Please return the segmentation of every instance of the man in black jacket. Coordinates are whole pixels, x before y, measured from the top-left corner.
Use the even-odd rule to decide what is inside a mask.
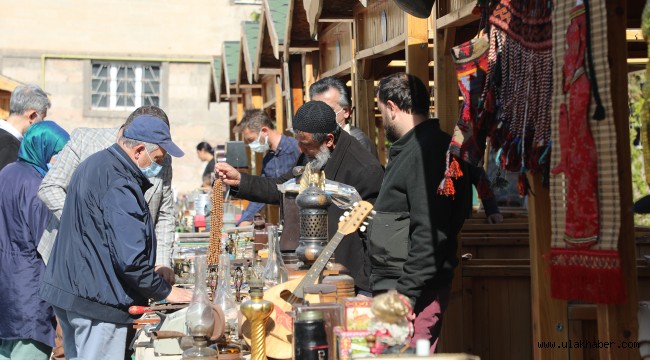
[[[160,172],[166,153],[176,157],[183,156],[183,152],[172,142],[168,126],[160,119],[151,115],[140,115],[126,128],[116,144],[89,157],[78,166],[70,181],[58,233],[39,293],[42,299],[52,304],[62,329],[65,354],[67,358],[104,359],[124,358],[128,326],[134,320],[127,311],[131,305],[146,305],[149,299],[159,300],[166,299],[171,302],[190,301],[191,291],[173,288],[154,269],[156,257],[156,241],[153,220],[144,197],[146,190],[152,186],[148,179]]]
[[[369,233],[369,245],[371,264],[371,284],[374,295],[394,288],[409,301],[415,313],[415,331],[411,346],[419,339],[429,339],[432,343],[431,352],[435,350],[436,342],[442,323],[442,315],[447,305],[454,268],[458,262],[456,256],[457,236],[470,209],[471,188],[466,176],[455,181],[456,191],[454,198],[437,194],[437,188],[444,176],[447,150],[451,139],[449,135],[441,130],[437,120],[428,120],[430,102],[428,92],[422,80],[405,73],[398,73],[382,79],[377,87],[377,104],[381,113],[387,139],[392,142],[384,181],[374,207],[376,211]]]
[[[337,126],[335,113],[326,103],[318,101],[310,101],[299,108],[293,120],[293,127],[298,145],[302,153],[297,161],[297,165],[304,165],[319,153],[332,152],[324,168],[326,178],[335,181],[355,187],[362,199],[372,202],[376,199],[383,179],[383,170],[377,159],[364,149],[358,141]],[[279,204],[282,195],[277,188],[277,184],[281,184],[294,177],[291,171],[277,178],[270,178],[241,174],[231,166],[225,163],[216,163],[216,171],[232,189],[239,198],[271,204]],[[335,251],[335,257],[338,262],[347,267],[354,279],[357,292],[368,293],[370,289],[368,280],[369,266],[366,245],[356,232],[345,237]],[[338,219],[344,212],[335,205],[331,205],[328,211],[328,229],[330,237],[337,231]]]

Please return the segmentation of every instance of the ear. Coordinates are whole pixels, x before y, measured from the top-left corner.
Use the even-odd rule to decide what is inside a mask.
[[[27,112],[26,110],[26,115],[29,119],[31,124],[38,118],[39,114],[34,110],[28,110]]]
[[[146,150],[144,144],[139,144],[133,148],[136,160],[138,160],[140,156],[143,156],[143,154],[145,151]]]
[[[334,145],[334,135],[330,133],[326,135],[325,146],[326,146],[331,149]]]
[[[386,106],[388,110],[392,113],[396,112],[398,109],[397,105],[391,100],[389,100],[386,102]]]
[[[347,107],[347,106],[344,108],[343,115],[345,119],[350,119],[353,111],[351,107]]]

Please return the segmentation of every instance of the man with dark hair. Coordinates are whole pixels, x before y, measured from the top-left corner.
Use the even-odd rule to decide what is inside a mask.
[[[123,133],[113,145],[90,156],[77,167],[70,180],[58,234],[39,292],[40,297],[52,305],[62,330],[65,354],[68,358],[115,359],[124,358],[128,331],[134,319],[128,312],[129,307],[135,305],[147,305],[149,299],[176,302],[190,301],[192,295],[190,291],[172,286],[155,271],[156,238],[152,216],[143,195],[152,185],[148,179],[157,175],[163,168],[163,161],[167,154],[178,157],[185,155],[172,140],[169,128],[161,119],[150,115],[140,115],[123,129]]]
[[[11,163],[15,162],[18,158],[19,147],[24,134],[31,125],[44,119],[51,104],[46,93],[37,85],[22,85],[15,88],[11,95],[9,107],[9,117],[5,120],[0,120],[0,169]]]
[[[306,165],[308,161],[318,158],[327,159],[323,167],[326,179],[332,180],[355,187],[362,198],[373,203],[379,191],[383,177],[383,170],[377,159],[364,149],[358,141],[337,126],[335,113],[325,102],[311,101],[300,107],[296,113],[293,122],[295,137],[302,152],[295,165]],[[294,177],[292,171],[273,178],[254,176],[240,173],[227,163],[217,163],[216,168],[217,174],[229,185],[238,197],[254,201],[277,204],[281,201],[282,194],[278,190],[276,186]],[[335,253],[336,260],[347,268],[354,279],[357,292],[369,294],[369,285],[368,280],[369,266],[365,242],[360,239],[359,234],[355,232],[343,238]],[[332,204],[328,210],[328,230],[331,237],[337,230],[338,220],[344,211]]]
[[[432,343],[431,352],[435,349],[442,322],[442,317],[448,302],[453,271],[458,262],[456,256],[457,236],[470,209],[471,189],[466,177],[461,177],[455,182],[456,190],[455,198],[437,194],[437,186],[444,177],[447,151],[451,137],[440,129],[437,120],[429,120],[429,94],[423,82],[416,77],[405,73],[397,73],[380,80],[376,92],[378,105],[388,140],[392,142],[385,178],[374,207],[377,213],[372,222],[369,234],[369,249],[372,268],[370,278],[373,294],[395,289],[409,300],[415,314],[415,330],[411,346],[419,339],[429,339]]]
[[[292,169],[296,161],[300,154],[297,141],[290,137],[284,135],[277,131],[270,117],[262,110],[255,109],[246,111],[241,121],[234,130],[240,132],[244,141],[254,153],[266,153],[262,162],[262,167],[261,176],[265,177],[274,178],[281,176]],[[261,211],[265,204],[257,202],[250,202],[242,214],[242,215],[236,226],[246,226],[252,224],[255,214]]]
[[[311,100],[322,101],[329,105],[335,111],[337,124],[356,139],[370,152],[377,158],[377,147],[361,129],[353,126],[349,123],[352,115],[352,104],[348,88],[343,81],[335,77],[326,77],[317,81],[311,85],[309,91]]]

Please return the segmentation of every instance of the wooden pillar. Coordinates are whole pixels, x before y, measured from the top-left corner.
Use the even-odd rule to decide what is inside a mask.
[[[457,79],[450,51],[454,44],[455,34],[455,28],[451,27],[445,29],[435,30],[434,35],[434,92],[435,114],[440,120],[441,129],[446,132],[451,134],[458,119],[459,99],[459,92],[457,84]],[[434,7],[434,16],[438,16],[436,8]]]
[[[289,68],[288,74],[284,75],[289,77],[290,95],[289,93],[290,99],[291,109],[287,109],[287,111],[293,118],[293,115],[304,102],[304,92],[302,76],[302,70],[301,55],[291,55],[289,59],[288,70]],[[287,127],[292,127],[288,123]]]
[[[263,103],[262,88],[252,88],[251,91],[251,101],[250,108],[257,109],[262,109],[263,105]]]
[[[429,73],[428,66],[429,61],[428,40],[428,19],[423,19],[415,17],[411,15],[405,14],[406,18],[405,20],[407,36],[405,46],[406,72],[417,77],[423,81],[428,88]]]
[[[310,52],[303,55],[304,67],[304,73],[303,77],[304,83],[305,95],[308,96],[308,92],[310,87],[319,77],[319,52]],[[307,100],[312,100],[310,99],[304,99]]]
[[[601,348],[599,352],[601,359],[639,359],[639,350],[619,347],[623,342],[638,341],[638,325],[637,320],[638,298],[634,220],[632,210],[631,156],[630,151],[628,114],[627,51],[626,33],[627,13],[627,1],[607,1],[608,53],[611,75],[611,92],[613,108],[606,111],[613,111],[616,130],[621,217],[621,224],[619,240],[619,250],[626,294],[626,303],[619,305],[597,305],[598,339],[604,341],[613,341],[618,345],[607,349]]]
[[[277,76],[275,78],[275,107],[276,125],[278,132],[283,133],[286,128],[286,124],[284,114],[284,105],[282,89],[281,82],[281,77]]]
[[[549,193],[549,189],[542,185],[541,175],[528,176],[531,189],[528,199],[529,239],[531,286],[533,337],[533,358],[537,360],[556,360],[569,359],[569,350],[559,348],[560,343],[568,341],[567,301],[552,299],[550,293],[550,277],[548,273],[548,262],[544,260],[544,256],[550,252],[551,238],[551,207]],[[552,342],[556,344],[556,348],[540,348],[536,345],[541,342]]]

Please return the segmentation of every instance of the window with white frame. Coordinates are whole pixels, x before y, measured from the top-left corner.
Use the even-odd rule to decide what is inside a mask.
[[[92,62],[91,93],[91,108],[97,110],[131,111],[141,106],[148,105],[160,106],[161,80],[161,64],[138,63],[132,62],[98,62]]]

